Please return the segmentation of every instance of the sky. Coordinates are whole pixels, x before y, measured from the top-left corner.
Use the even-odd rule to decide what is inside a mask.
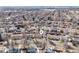
[[[0,2],[0,6],[79,6],[79,0],[1,0]]]

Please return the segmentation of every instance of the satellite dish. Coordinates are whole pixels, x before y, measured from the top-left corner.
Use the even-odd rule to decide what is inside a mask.
[[[40,30],[40,31],[41,36],[44,32],[43,30]]]

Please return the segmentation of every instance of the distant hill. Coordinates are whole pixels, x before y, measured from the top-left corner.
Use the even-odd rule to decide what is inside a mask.
[[[79,6],[0,6],[0,10],[3,11],[10,11],[8,10],[15,11],[13,10],[23,11],[28,10],[26,11],[30,10],[34,10],[47,9],[66,9],[64,8],[68,9],[66,8],[71,9],[79,9]]]

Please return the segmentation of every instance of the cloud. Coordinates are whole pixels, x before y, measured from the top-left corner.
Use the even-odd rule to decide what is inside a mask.
[[[79,6],[79,1],[77,0],[4,0],[0,1],[0,6]]]

